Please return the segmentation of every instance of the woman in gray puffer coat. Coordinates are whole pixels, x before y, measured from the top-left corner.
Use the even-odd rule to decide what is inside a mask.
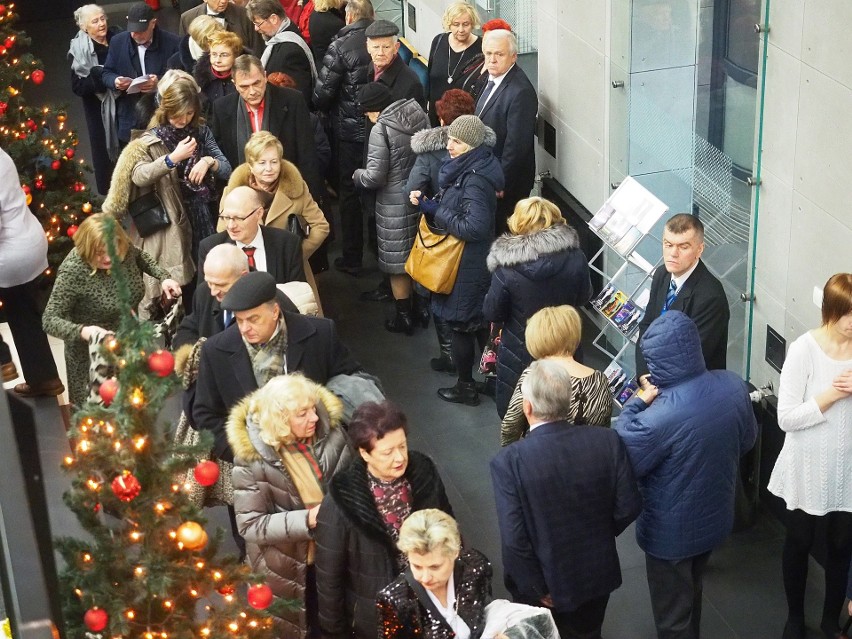
[[[413,334],[412,281],[405,271],[405,263],[412,248],[420,215],[405,205],[408,199],[406,183],[416,157],[411,148],[411,138],[417,132],[428,127],[428,116],[414,99],[392,100],[390,90],[383,84],[376,82],[364,86],[359,93],[359,100],[366,116],[374,123],[368,139],[365,168],[356,170],[352,178],[357,188],[376,190],[376,217],[379,269],[389,276],[396,307],[395,317],[384,324],[387,331]]]
[[[340,425],[343,408],[341,401],[329,391],[298,373],[274,377],[265,386],[251,394],[232,410],[226,427],[229,442],[235,454],[232,478],[236,516],[239,531],[246,541],[247,556],[253,571],[262,574],[276,597],[302,604],[287,609],[279,619],[280,631],[276,636],[286,639],[303,639],[318,632],[318,619],[313,534],[320,505],[331,477],[351,462],[352,452],[347,437]]]

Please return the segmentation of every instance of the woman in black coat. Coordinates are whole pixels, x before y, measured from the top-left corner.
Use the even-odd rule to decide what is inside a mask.
[[[407,421],[405,415],[389,402],[365,402],[354,413],[348,428],[350,439],[359,454],[349,467],[334,475],[319,510],[314,537],[317,544],[315,561],[321,632],[326,639],[375,639],[377,625],[375,595],[407,567],[407,559],[396,547],[401,525],[411,513],[426,508],[436,508],[452,515],[443,483],[431,458],[407,449]]]
[[[68,55],[71,59],[71,83],[73,93],[82,98],[91,148],[92,160],[98,192],[104,196],[108,191],[113,168],[120,151],[115,116],[115,102],[116,92],[102,83],[101,76],[108,51],[109,42],[118,29],[109,28],[104,10],[99,5],[89,4],[76,9],[73,16],[80,30],[71,41]]]
[[[432,312],[435,317],[448,323],[452,331],[452,354],[459,375],[456,386],[438,389],[439,396],[447,402],[477,405],[479,400],[472,374],[477,340],[483,347],[486,335],[482,306],[489,284],[486,258],[493,237],[497,202],[496,193],[504,189],[504,176],[499,162],[484,142],[486,126],[475,115],[464,115],[457,118],[448,129],[448,157],[442,165],[439,175],[439,193],[431,200],[416,190],[410,193],[410,202],[419,205],[430,226],[465,241],[456,280],[450,294],[432,294]]]
[[[321,65],[326,51],[331,42],[345,25],[344,17],[341,0],[314,0],[314,9],[309,18],[308,29],[310,37],[309,43],[318,69]]]
[[[592,292],[587,258],[580,249],[577,231],[567,224],[557,206],[541,197],[532,197],[519,201],[507,222],[510,232],[496,239],[488,256],[488,268],[492,273],[490,288],[485,298],[483,312],[487,320],[504,324],[498,353],[496,399],[498,413],[502,420],[520,374],[533,361],[525,345],[524,336],[527,320],[542,307],[568,305],[579,308],[590,300]]]
[[[208,38],[208,51],[202,54],[195,65],[192,74],[205,98],[203,102],[205,109],[204,117],[208,117],[212,112],[212,105],[216,99],[236,92],[236,88],[232,80],[232,68],[237,57],[247,52],[244,48],[241,38],[235,33],[223,30],[215,33]]]

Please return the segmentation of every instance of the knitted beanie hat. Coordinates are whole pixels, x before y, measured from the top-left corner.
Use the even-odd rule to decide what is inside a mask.
[[[461,141],[473,148],[478,147],[483,144],[485,135],[485,127],[481,120],[475,115],[461,115],[453,121],[448,130],[448,135]]]
[[[394,101],[389,89],[386,85],[378,82],[372,82],[362,86],[358,93],[358,99],[362,112],[381,112]]]

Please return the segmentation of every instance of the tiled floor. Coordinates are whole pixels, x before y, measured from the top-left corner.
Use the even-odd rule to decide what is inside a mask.
[[[379,281],[374,269],[357,279],[331,271],[318,277],[325,311],[338,322],[339,333],[368,371],[380,376],[389,397],[403,406],[412,423],[411,446],[432,456],[440,468],[467,543],[483,551],[495,565],[494,594],[505,596],[500,567],[499,537],[487,463],[498,449],[498,422],[492,401],[487,400],[475,408],[445,404],[434,393],[439,386],[452,384],[453,378],[430,370],[427,362],[436,349],[433,330],[419,330],[414,337],[388,334],[381,326],[384,316],[391,313],[391,305],[357,302],[357,292],[371,288]],[[786,611],[780,577],[781,529],[775,521],[761,515],[754,527],[735,535],[712,556],[705,581],[703,635],[707,639],[770,639],[780,637]],[[625,584],[611,596],[603,635],[608,638],[651,639],[654,635],[642,552],[637,548],[631,527],[618,541]],[[68,481],[60,469],[61,458],[68,451],[56,400],[36,400],[39,442],[50,510],[50,523],[54,535],[80,535],[80,527],[60,499]],[[75,31],[70,23],[44,22],[26,27],[33,39],[35,52],[46,62],[47,79],[40,89],[44,100],[69,102],[69,122],[78,125],[84,122],[78,101],[69,93],[65,55],[68,41]],[[814,624],[820,611],[822,570],[814,563],[808,591],[808,610]],[[210,510],[211,524],[228,528],[224,508]],[[107,6],[114,23],[120,24],[127,4]],[[171,9],[162,9],[162,25],[177,23]],[[86,137],[81,133],[81,154],[88,155]],[[170,417],[176,417],[176,404],[172,404]],[[8,327],[4,324],[0,329],[8,338]]]

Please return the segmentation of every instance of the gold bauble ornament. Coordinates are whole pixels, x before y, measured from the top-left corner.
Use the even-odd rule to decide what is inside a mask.
[[[208,537],[203,527],[196,522],[189,521],[180,525],[177,530],[177,541],[183,544],[183,547],[188,550],[197,550],[203,548],[208,543]]]

